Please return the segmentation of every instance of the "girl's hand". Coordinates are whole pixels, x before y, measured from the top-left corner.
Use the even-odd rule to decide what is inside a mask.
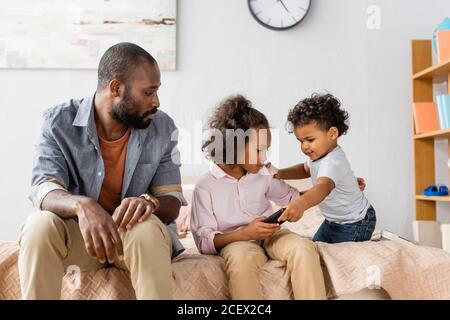
[[[359,178],[358,176],[357,180],[360,191],[364,191],[366,186],[365,180],[363,178]]]
[[[303,206],[297,201],[293,201],[288,205],[286,209],[283,213],[279,218],[278,221],[282,221],[295,222],[299,220],[303,215],[304,211]]]
[[[249,224],[242,229],[245,235],[247,240],[263,240],[267,238],[272,235],[280,229],[279,224],[273,223],[266,223],[262,221],[266,218],[264,217],[259,217],[254,220]]]

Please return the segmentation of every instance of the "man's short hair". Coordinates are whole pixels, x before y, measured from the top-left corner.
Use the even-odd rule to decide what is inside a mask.
[[[125,83],[130,75],[141,62],[146,62],[152,64],[156,64],[156,60],[145,50],[139,46],[132,43],[123,42],[112,46],[105,52],[100,60],[98,68],[98,87],[103,88],[107,86],[111,80],[116,79],[124,83]]]

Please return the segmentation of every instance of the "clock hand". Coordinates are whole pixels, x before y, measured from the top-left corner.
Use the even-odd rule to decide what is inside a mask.
[[[285,5],[283,1],[281,0],[277,0],[277,2],[280,2],[283,6],[287,12],[290,12],[286,6]]]

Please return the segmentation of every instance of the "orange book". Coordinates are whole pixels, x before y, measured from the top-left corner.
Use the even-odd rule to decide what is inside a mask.
[[[437,45],[438,59],[438,63],[441,63],[450,59],[450,30],[443,30],[437,32]]]
[[[413,110],[416,130],[416,134],[428,132],[433,131],[440,130],[440,127],[438,118],[437,109],[435,103],[431,102],[422,102],[418,103],[413,103]]]

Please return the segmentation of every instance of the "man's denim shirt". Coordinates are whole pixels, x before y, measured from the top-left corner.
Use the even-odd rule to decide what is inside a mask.
[[[38,142],[35,148],[35,155],[32,173],[32,186],[29,198],[35,207],[40,210],[43,199],[51,191],[61,189],[75,195],[83,195],[98,200],[105,173],[103,160],[100,150],[94,117],[94,96],[78,100],[73,99],[68,102],[51,108],[44,112],[43,123]],[[122,188],[122,199],[128,197],[136,197],[144,193],[149,193],[155,196],[171,195],[179,199],[182,205],[187,205],[182,193],[181,186],[179,152],[177,148],[177,129],[172,119],[159,109],[151,123],[146,129],[132,129],[127,148],[126,160]],[[173,222],[167,225],[173,244],[173,257],[185,250],[178,238],[176,224]]]

